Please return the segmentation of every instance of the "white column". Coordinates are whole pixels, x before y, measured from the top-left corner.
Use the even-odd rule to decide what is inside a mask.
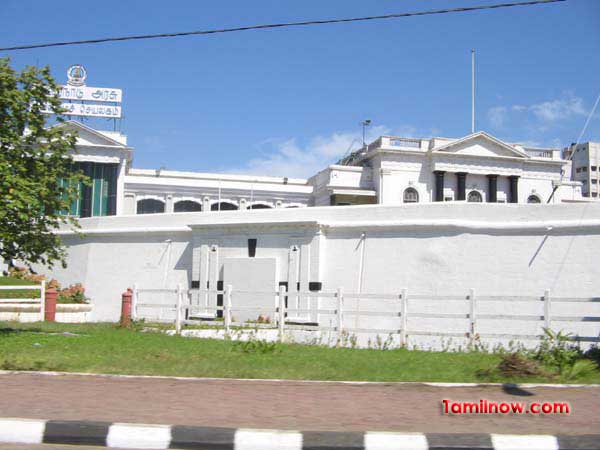
[[[122,159],[119,165],[117,182],[116,215],[129,214],[135,214],[135,210],[132,212],[124,212],[124,197],[125,185],[124,178],[126,174],[127,161],[124,159]]]
[[[292,245],[289,251],[288,268],[288,308],[296,310],[299,309],[298,294],[297,296],[298,289],[297,289],[299,266],[299,256],[300,250],[297,245]],[[291,314],[295,318],[299,318],[299,313],[295,311]]]
[[[407,341],[408,333],[407,335],[408,312],[408,291],[405,287],[401,292],[401,308],[400,306],[401,314],[401,318],[400,341],[400,345],[403,347],[407,347]]]
[[[310,244],[308,270],[309,268],[309,282],[321,282],[325,267],[325,237],[321,230],[317,229]],[[320,297],[313,297],[311,304],[317,311],[322,303]],[[310,319],[319,323],[320,317],[319,313],[315,311],[314,316]]]
[[[218,247],[217,245],[210,245],[209,249],[208,274],[209,289],[213,291],[217,289],[218,275],[219,268]],[[209,304],[212,308],[217,306],[217,294],[209,294]],[[217,311],[210,311],[211,314],[217,315]]]
[[[165,196],[165,213],[173,213],[174,211],[174,209],[173,196],[169,194]]]
[[[300,291],[308,291],[309,284],[310,262],[310,243],[304,243],[300,245],[299,272]],[[305,298],[299,297],[299,302],[300,308],[311,310],[313,303],[311,296]],[[302,315],[311,321],[311,322],[317,320],[311,312]]]
[[[224,308],[223,312],[225,329],[226,334],[230,334],[231,320],[231,297],[232,285],[229,284],[225,286],[225,288],[223,307]]]
[[[125,193],[123,202],[121,204],[121,211],[116,213],[119,215],[132,215],[137,213],[137,209],[136,194],[134,193]]]
[[[285,286],[279,286],[278,305],[278,332],[280,341],[282,342],[284,341],[285,319],[285,301],[286,291]]]

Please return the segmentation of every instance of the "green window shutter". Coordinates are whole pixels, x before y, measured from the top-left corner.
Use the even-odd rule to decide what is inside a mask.
[[[65,183],[64,179],[60,178],[62,179],[59,179],[57,184],[59,189],[63,187]],[[66,215],[67,211],[66,211],[63,209],[62,209],[58,211],[58,214],[62,215]],[[64,194],[61,195],[61,200],[65,200],[66,199],[66,195]]]
[[[82,213],[80,208],[81,204],[81,200],[82,184],[78,182],[77,191],[77,198],[73,200],[72,204],[71,202],[70,214],[74,216],[78,216]]]
[[[93,167],[93,189],[92,212],[92,216],[100,216],[102,209],[102,189],[103,181],[102,177],[103,173],[103,164],[92,163]]]
[[[78,162],[73,164],[73,172],[81,171],[90,179],[91,185],[85,186],[81,181],[77,187],[77,198],[73,201],[68,210],[60,211],[60,214],[69,214],[75,216],[84,217],[114,215],[116,214],[116,202],[118,171],[119,165],[88,162]],[[60,179],[58,183],[59,188],[65,186],[66,180]]]
[[[110,165],[103,165],[102,176],[102,182],[101,205],[101,216],[107,216],[108,196],[108,189],[107,176],[110,171]]]
[[[81,202],[81,212],[80,217],[90,217],[92,212],[92,203],[93,181],[92,163],[88,162],[82,162],[81,165],[84,174],[92,180],[92,185],[81,185],[82,194],[80,204]]]
[[[78,183],[77,188],[77,198],[73,200],[70,210],[70,214],[74,216],[81,216],[81,203],[82,187],[82,183]],[[81,170],[81,165],[76,161],[73,165],[73,172],[77,172]]]
[[[117,184],[118,172],[119,164],[107,164],[104,168],[104,190],[106,198],[106,204],[105,215],[116,215],[116,204]]]

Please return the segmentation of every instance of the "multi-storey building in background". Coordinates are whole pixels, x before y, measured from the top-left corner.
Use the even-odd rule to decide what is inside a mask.
[[[580,144],[573,144],[564,150],[563,157],[572,161],[571,168],[571,180],[582,183],[582,196],[587,198],[600,199],[600,142],[587,142]]]

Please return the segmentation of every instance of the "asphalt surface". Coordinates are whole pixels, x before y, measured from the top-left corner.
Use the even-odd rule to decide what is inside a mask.
[[[49,376],[32,373],[0,375],[0,417],[12,417],[63,420],[94,420],[98,421],[245,428],[350,431],[387,431],[441,433],[580,434],[596,434],[600,428],[600,388],[558,388],[540,387],[523,389],[499,386],[455,387],[436,387],[419,384],[360,384],[259,381],[150,378],[127,378],[68,375]],[[554,402],[569,402],[571,412],[567,415],[447,415],[442,412],[442,399],[473,402],[485,399],[489,401]]]

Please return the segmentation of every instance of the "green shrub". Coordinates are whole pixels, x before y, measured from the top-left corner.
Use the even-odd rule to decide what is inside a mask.
[[[256,339],[251,337],[246,341],[233,341],[233,348],[234,350],[249,354],[266,354],[278,352],[280,351],[280,345],[277,341],[272,342],[262,339]]]
[[[590,360],[582,359],[575,362],[572,366],[565,368],[561,374],[562,378],[567,381],[573,380],[582,377],[587,376],[595,372],[598,368],[596,364]]]
[[[572,371],[575,364],[584,357],[583,353],[578,345],[572,343],[570,333],[564,333],[561,331],[555,332],[548,328],[544,328],[544,334],[540,344],[532,355],[533,358],[548,367],[555,369],[561,375],[567,372]]]

